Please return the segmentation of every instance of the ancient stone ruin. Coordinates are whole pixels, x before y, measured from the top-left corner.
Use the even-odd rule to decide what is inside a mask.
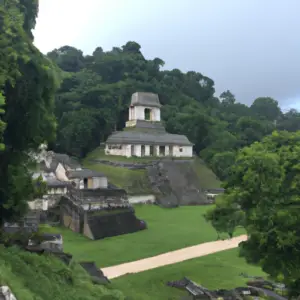
[[[161,105],[159,101],[158,95],[150,93],[137,92],[132,95],[129,111],[129,119],[126,123],[126,130],[122,131],[118,131],[109,136],[106,142],[105,154],[110,155],[115,155],[129,157],[135,156],[140,157],[192,157],[193,155],[193,145],[186,136],[182,135],[167,133],[161,121],[161,114],[160,109]]]
[[[37,199],[29,204],[31,211],[39,215],[39,222],[54,224],[60,224],[74,231],[82,234],[93,240],[123,234],[135,232],[146,228],[145,222],[136,218],[134,209],[128,200],[127,192],[109,184],[106,175],[100,172],[81,168],[80,164],[66,155],[52,152],[46,152],[43,146],[41,151],[36,157],[37,162],[39,162],[39,169],[32,175],[36,178],[41,176],[47,184],[47,194],[41,199]]]

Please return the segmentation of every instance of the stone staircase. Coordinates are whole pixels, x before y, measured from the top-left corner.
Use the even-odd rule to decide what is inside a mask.
[[[192,166],[193,161],[172,161],[163,161],[154,166],[147,168],[150,182],[151,182],[152,188],[157,197],[157,201],[161,206],[170,207],[174,207],[182,205],[194,205],[207,204],[207,200],[205,195],[200,186],[200,183],[196,174]]]

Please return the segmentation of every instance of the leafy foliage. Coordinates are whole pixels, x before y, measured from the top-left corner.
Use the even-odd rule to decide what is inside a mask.
[[[51,255],[39,255],[21,251],[15,248],[8,248],[0,250],[0,276],[1,284],[5,284],[9,285],[17,299],[32,300],[50,300],[54,299],[75,300],[85,299],[88,300],[101,299],[122,300],[124,297],[121,292],[98,285],[94,285],[89,276],[82,267],[74,262],[68,267],[59,260]]]
[[[0,8],[0,111],[1,118],[0,123],[0,204],[0,221],[15,219],[19,218],[26,210],[28,206],[26,202],[34,195],[34,189],[27,165],[29,161],[28,151],[37,148],[41,143],[55,138],[56,121],[53,113],[54,103],[54,94],[58,84],[54,72],[55,68],[50,60],[38,51],[33,44],[31,31],[34,27],[38,8],[38,2],[25,0],[7,0]]]
[[[92,55],[84,56],[81,50],[68,46],[55,49],[47,54],[61,70],[62,83],[56,95],[56,116],[58,124],[58,134],[56,142],[50,146],[55,150],[79,157],[83,157],[95,148],[102,142],[115,130],[122,130],[128,117],[128,110],[131,94],[137,91],[153,92],[158,94],[163,105],[162,116],[167,130],[172,133],[185,134],[195,144],[194,148],[197,154],[201,155],[217,175],[223,180],[227,178],[230,167],[239,149],[261,139],[272,132],[277,127],[291,131],[299,129],[299,115],[297,111],[285,115],[281,112],[276,100],[268,97],[257,98],[250,107],[238,102],[234,95],[228,90],[221,94],[219,99],[214,96],[214,81],[198,72],[191,71],[184,73],[177,69],[171,70],[160,70],[164,63],[159,57],[149,61],[143,56],[140,44],[130,41],[121,47],[115,47],[110,51],[103,51],[102,47],[97,47]]]
[[[261,142],[257,142],[241,150],[236,159],[225,187],[227,192],[216,204],[216,208],[209,212],[206,217],[218,231],[231,232],[238,225],[244,226],[250,239],[241,246],[241,252],[249,262],[260,264],[265,272],[276,278],[282,279],[287,284],[293,287],[292,293],[300,294],[299,276],[300,258],[299,254],[300,248],[300,219],[299,215],[300,209],[300,166],[299,162],[300,148],[300,132],[292,133],[275,131],[272,135],[265,137]]]
[[[44,195],[46,194],[47,188],[47,183],[43,180],[42,176],[39,176],[39,177],[33,180],[33,186],[34,192],[33,198],[40,198]]]

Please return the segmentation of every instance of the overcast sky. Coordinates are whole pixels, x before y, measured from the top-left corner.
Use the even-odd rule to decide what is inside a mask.
[[[40,10],[36,28],[34,32],[36,46],[44,53],[65,45],[77,47],[87,54],[91,54],[96,47],[100,46],[105,50],[109,50],[114,46],[122,46],[128,41],[136,41],[141,45],[144,56],[149,59],[159,57],[165,61],[167,69],[179,68],[183,71],[194,70],[214,79],[217,95],[228,89],[235,94],[238,101],[249,104],[258,96],[269,96],[278,100],[283,108],[300,106],[300,0],[134,0],[40,0]]]

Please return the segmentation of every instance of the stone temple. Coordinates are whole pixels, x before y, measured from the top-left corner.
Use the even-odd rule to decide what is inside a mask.
[[[105,152],[106,155],[115,155],[129,157],[135,156],[140,157],[149,156],[162,157],[166,156],[171,157],[193,157],[193,145],[186,136],[167,133],[161,121],[161,114],[160,110],[161,106],[158,95],[151,93],[137,92],[132,95],[129,111],[129,119],[126,123],[126,128],[122,131],[117,131],[110,135],[106,141]]]

